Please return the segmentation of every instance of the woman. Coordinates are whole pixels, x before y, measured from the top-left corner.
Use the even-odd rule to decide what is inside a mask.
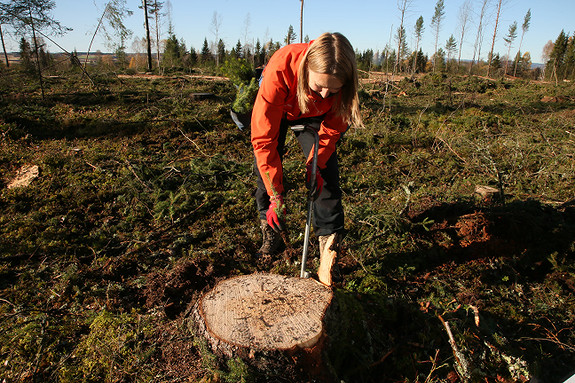
[[[272,57],[263,72],[259,91],[253,108],[251,124],[251,138],[256,161],[257,184],[256,201],[262,226],[263,242],[260,252],[269,256],[283,250],[284,245],[280,233],[284,228],[285,211],[282,161],[286,136],[290,125],[317,125],[319,142],[314,210],[314,232],[319,237],[321,258],[326,246],[336,251],[344,226],[344,215],[342,206],[336,143],[350,125],[359,126],[361,121],[357,91],[358,79],[354,50],[348,40],[340,33],[325,33],[310,43],[292,44],[279,49]],[[308,188],[310,183],[312,155],[311,150],[314,141],[313,134],[305,131],[295,133],[303,149],[306,160]],[[325,266],[331,270],[333,259]],[[331,285],[331,275],[328,281],[321,281]]]

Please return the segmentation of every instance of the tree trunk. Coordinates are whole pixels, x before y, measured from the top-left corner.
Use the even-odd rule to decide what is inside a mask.
[[[481,48],[483,37],[483,21],[485,14],[486,7],[489,0],[483,0],[480,15],[474,49],[473,57],[470,63],[469,74],[472,74],[472,70],[476,57],[478,62],[480,60]]]
[[[154,4],[155,8],[155,16],[156,36],[157,66],[159,70],[160,68],[161,59],[160,52],[160,41],[159,20],[159,11],[157,3],[157,0],[155,0]]]
[[[142,0],[143,4],[144,11],[145,17],[145,22],[147,50],[147,57],[148,71],[151,72],[152,70],[152,54],[151,49],[150,32],[149,28],[148,11],[147,0]]]
[[[303,41],[303,18],[304,4],[304,0],[301,0],[300,15],[300,43],[304,42]]]
[[[31,8],[28,8],[29,12],[31,27],[33,35],[34,46],[36,58],[37,66],[37,70],[41,91],[42,99],[46,98],[45,97],[43,81],[42,74],[40,58],[39,53],[39,49],[36,34],[33,18]]]
[[[212,352],[225,367],[225,360],[240,358],[253,369],[271,379],[275,376],[284,376],[313,377],[324,376],[325,371],[321,362],[321,353],[325,338],[324,329],[324,317],[333,297],[332,291],[315,280],[290,277],[274,274],[258,273],[230,278],[220,282],[197,302],[188,321],[188,326],[197,339],[204,339]]]
[[[494,30],[491,48],[490,54],[488,58],[488,65],[486,77],[489,77],[490,73],[491,65],[493,58],[494,47],[497,33],[498,25],[500,16],[502,1],[504,0],[498,0],[498,5],[496,15],[495,25]]]
[[[9,66],[9,61],[8,56],[6,50],[3,34],[2,28],[0,23],[0,37],[3,50],[5,58],[6,64],[7,69]]]

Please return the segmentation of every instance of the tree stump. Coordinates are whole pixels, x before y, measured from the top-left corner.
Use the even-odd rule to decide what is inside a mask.
[[[188,325],[196,337],[205,339],[212,352],[222,360],[230,359],[239,357],[249,366],[269,377],[303,373],[309,376],[322,375],[321,352],[324,336],[324,316],[333,296],[332,290],[312,279],[304,279],[265,273],[257,273],[231,278],[220,282],[194,305]]]
[[[477,185],[475,188],[475,194],[480,197],[483,202],[490,203],[495,202],[501,199],[501,190],[496,188],[491,187],[489,186]]]

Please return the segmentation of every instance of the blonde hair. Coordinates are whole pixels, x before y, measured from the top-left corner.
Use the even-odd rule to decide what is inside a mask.
[[[340,91],[334,96],[338,98],[332,108],[338,115],[343,117],[349,125],[362,126],[362,121],[359,108],[358,87],[358,74],[355,53],[348,39],[339,33],[325,33],[312,42],[299,67],[297,93],[298,104],[302,113],[309,112],[308,95],[312,93],[308,82],[310,70],[322,74],[334,75],[343,85]]]

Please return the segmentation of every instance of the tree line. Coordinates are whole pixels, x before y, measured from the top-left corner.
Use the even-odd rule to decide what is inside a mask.
[[[366,71],[381,71],[398,74],[409,74],[435,72],[485,75],[493,77],[502,76],[512,76],[530,78],[543,78],[556,81],[571,79],[575,76],[575,54],[574,37],[562,31],[554,42],[550,42],[544,47],[545,66],[543,72],[539,69],[533,70],[530,53],[521,51],[524,38],[530,27],[531,9],[527,10],[521,25],[516,21],[510,24],[503,38],[506,50],[503,55],[493,50],[501,28],[499,20],[504,8],[504,0],[479,0],[479,8],[469,0],[464,1],[459,10],[457,32],[442,43],[439,38],[445,18],[445,0],[437,0],[428,26],[423,16],[419,16],[411,29],[414,47],[408,47],[407,21],[406,16],[414,0],[396,0],[401,22],[393,36],[382,51],[365,50],[356,52],[359,69]],[[114,61],[106,64],[117,66],[121,69],[169,71],[188,70],[198,67],[221,69],[237,66],[237,60],[255,68],[264,65],[272,54],[283,45],[296,42],[297,36],[291,24],[283,41],[250,41],[238,39],[234,46],[228,48],[219,35],[221,16],[214,12],[211,28],[212,40],[205,37],[202,47],[198,50],[192,47],[187,48],[184,39],[176,37],[170,18],[170,3],[156,0],[142,0],[141,10],[145,21],[145,37],[135,38],[131,48],[134,53],[127,55],[127,42],[134,34],[125,25],[124,20],[134,12],[127,9],[126,0],[109,0],[102,12],[83,63],[79,59],[76,52],[69,52],[71,65],[85,69],[89,61],[90,50],[96,34],[104,35],[108,47],[115,55]],[[42,69],[53,64],[52,56],[45,50],[45,38],[58,45],[50,36],[57,36],[66,33],[68,29],[52,18],[50,12],[55,6],[54,0],[12,0],[8,2],[0,1],[0,36],[5,56],[4,65],[10,66],[4,43],[3,25],[9,26],[13,34],[20,36],[20,65],[30,72],[38,72],[40,79]],[[469,38],[472,13],[474,5],[476,32],[471,37],[474,42],[472,59],[462,60],[462,49],[464,41]],[[495,15],[488,53],[482,59],[488,24],[486,20],[490,8]],[[433,34],[433,52],[430,56],[422,50],[421,41],[426,28]],[[168,19],[167,38],[162,38],[162,27]],[[303,0],[301,4],[300,34],[303,33]],[[300,41],[309,41],[309,37],[300,37]],[[102,55],[97,55],[97,62],[101,63]],[[514,48],[519,37],[518,47]]]

